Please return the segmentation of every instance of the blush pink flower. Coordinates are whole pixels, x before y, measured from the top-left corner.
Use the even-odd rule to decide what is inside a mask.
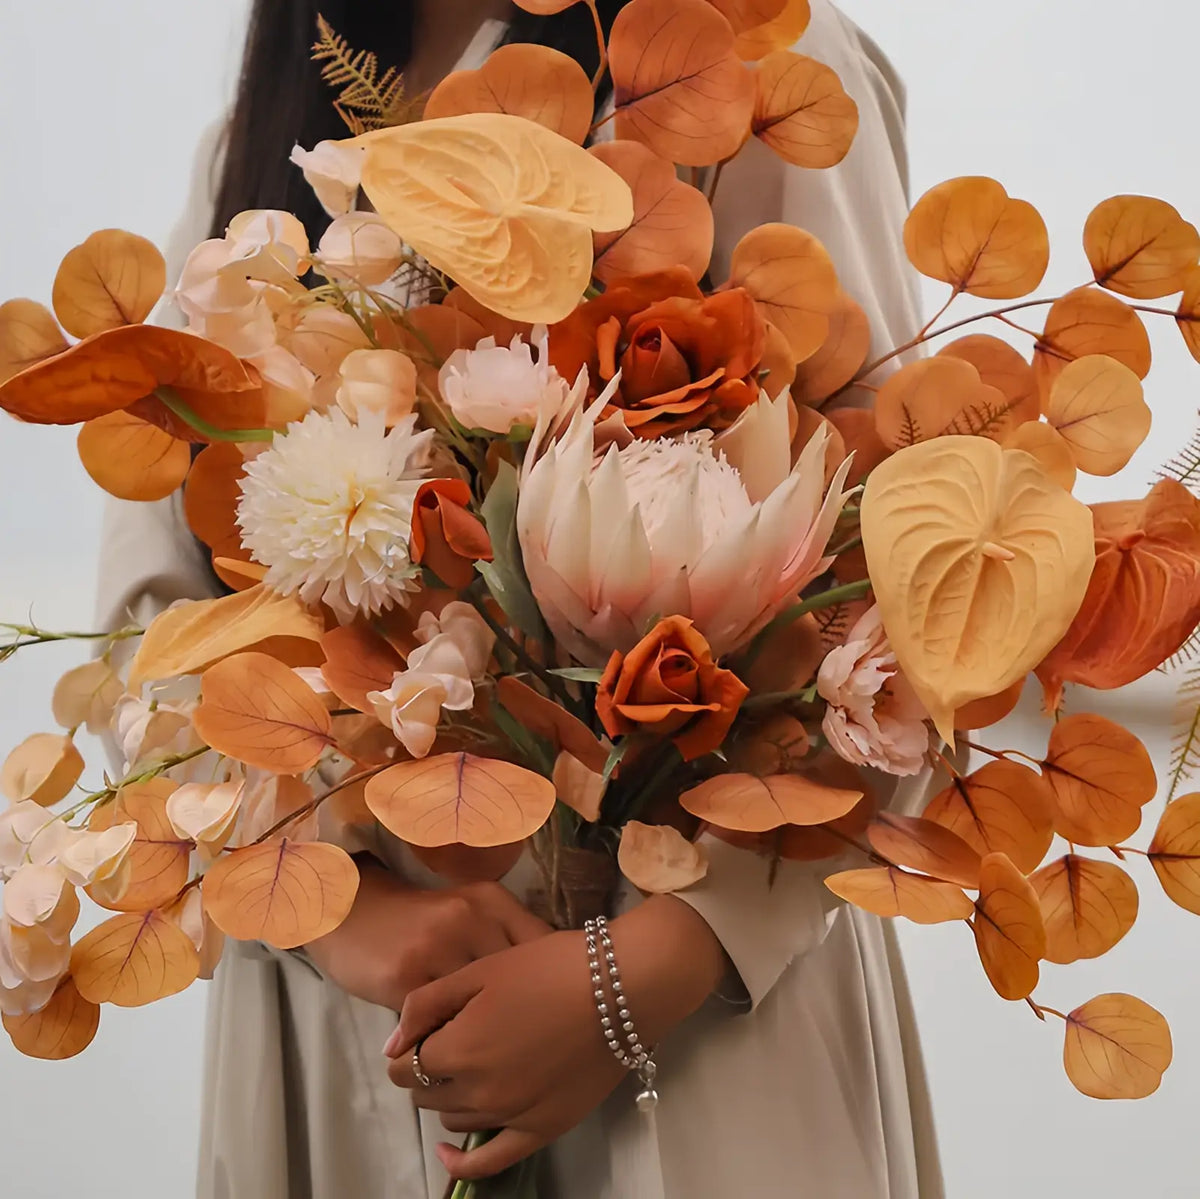
[[[841,757],[856,765],[873,767],[898,776],[916,775],[922,767],[929,740],[926,709],[898,668],[877,605],[870,608],[852,628],[845,644],[835,648],[826,656],[817,674],[817,690],[828,706],[822,727],[832,749]]]

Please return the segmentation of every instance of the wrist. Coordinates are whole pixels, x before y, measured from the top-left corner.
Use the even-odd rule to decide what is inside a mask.
[[[728,964],[723,948],[706,922],[688,905],[670,895],[653,896],[610,924],[618,964],[635,1022],[646,1043],[656,1044],[703,1004],[724,979]]]

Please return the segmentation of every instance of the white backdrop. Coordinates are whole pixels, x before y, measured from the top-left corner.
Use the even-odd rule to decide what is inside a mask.
[[[1045,287],[1063,290],[1085,279],[1079,232],[1093,203],[1131,189],[1164,197],[1200,219],[1200,177],[1190,123],[1200,12],[1178,0],[1011,0],[1000,6],[949,0],[844,0],[843,7],[885,47],[907,81],[914,190],[957,174],[990,173],[1045,214],[1057,252]],[[1075,1094],[1060,1071],[1061,1026],[1040,1026],[1025,1006],[997,1000],[983,978],[964,930],[904,929],[904,942],[928,1059],[950,1199],[1071,1196],[1179,1199],[1194,1195],[1194,1115],[1200,1108],[1200,923],[1164,901],[1146,870],[1140,923],[1117,950],[1089,967],[1047,968],[1039,998],[1063,1011],[1101,991],[1130,989],[1164,1011],[1176,1027],[1176,1063],[1159,1094],[1138,1104],[1098,1104]],[[185,198],[195,140],[228,102],[245,0],[183,4],[161,0],[0,0],[5,43],[0,85],[0,299],[24,294],[45,301],[58,258],[95,228],[117,225],[162,242]],[[106,1009],[99,1038],[81,1059],[54,1065],[25,1061],[0,1037],[0,1192],[15,1199],[50,1199],[81,1192],[103,1199],[170,1199],[190,1193],[195,1154],[204,987],[137,1013]],[[0,421],[0,619],[21,619],[29,610],[46,627],[89,627],[101,499],[74,457],[71,435]],[[1196,416],[1197,370],[1169,322],[1154,328],[1153,433],[1122,482],[1091,481],[1089,500],[1138,491],[1157,464],[1189,437]],[[48,724],[50,691],[57,674],[79,659],[77,649],[27,650],[0,670],[0,750]],[[1118,713],[1165,760],[1171,690],[1153,678]],[[1041,731],[1032,710],[996,736],[1033,750]]]

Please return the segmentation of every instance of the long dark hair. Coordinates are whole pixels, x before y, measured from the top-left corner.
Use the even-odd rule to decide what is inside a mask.
[[[287,161],[294,143],[310,148],[321,140],[349,136],[332,105],[333,94],[310,57],[319,12],[353,48],[374,51],[383,70],[392,65],[402,71],[413,55],[415,0],[253,0],[236,101],[223,143],[211,236],[221,236],[233,216],[246,209],[275,208],[291,211],[303,221],[314,243],[329,222],[298,169]],[[513,8],[506,41],[542,43],[572,55],[591,76],[599,62],[592,15],[582,3],[546,18]],[[598,9],[607,30],[625,0],[599,0]]]

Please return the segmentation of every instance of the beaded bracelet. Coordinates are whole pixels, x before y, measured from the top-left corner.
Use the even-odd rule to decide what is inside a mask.
[[[637,1107],[644,1112],[652,1112],[659,1099],[654,1085],[657,1069],[652,1053],[643,1046],[637,1033],[623,989],[614,949],[605,916],[586,920],[584,928],[593,993],[604,1036],[609,1048],[624,1068],[637,1074],[642,1087],[636,1098]],[[611,1016],[601,970],[601,950],[621,1032],[625,1034],[625,1046]]]

